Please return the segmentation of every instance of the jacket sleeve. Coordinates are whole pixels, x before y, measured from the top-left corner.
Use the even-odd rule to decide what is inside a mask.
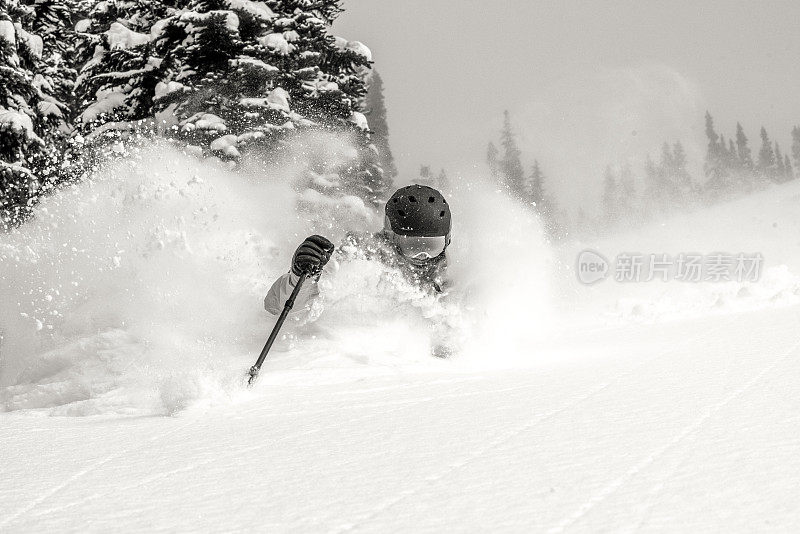
[[[280,314],[283,310],[286,301],[289,297],[300,277],[290,272],[288,272],[277,279],[271,287],[264,300],[264,306],[267,311],[274,315]],[[319,296],[319,289],[317,283],[317,279],[308,279],[301,288],[296,298],[294,306],[291,313],[309,309],[314,300]]]

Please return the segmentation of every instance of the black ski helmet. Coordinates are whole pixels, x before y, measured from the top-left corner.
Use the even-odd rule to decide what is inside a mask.
[[[433,188],[422,185],[410,185],[398,189],[387,202],[385,211],[388,224],[394,233],[400,235],[418,237],[426,237],[449,236],[451,229],[451,214],[449,206],[440,192]]]

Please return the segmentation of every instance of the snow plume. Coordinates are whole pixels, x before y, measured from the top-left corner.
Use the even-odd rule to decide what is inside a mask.
[[[46,408],[57,414],[128,413],[168,413],[198,398],[210,398],[209,388],[221,394],[232,390],[224,385],[246,369],[271,326],[261,304],[269,283],[287,269],[293,248],[309,230],[295,210],[297,167],[274,165],[257,173],[233,173],[221,164],[184,155],[165,144],[159,144],[127,159],[113,164],[77,185],[66,187],[40,203],[33,218],[22,227],[0,238],[0,409]]]
[[[454,222],[452,241],[448,251],[450,285],[443,298],[437,298],[405,280],[399,272],[358,254],[358,248],[345,246],[344,255],[335,256],[320,283],[324,311],[315,322],[294,329],[290,324],[288,338],[271,357],[261,380],[280,382],[295,380],[300,383],[347,380],[360,376],[382,373],[438,372],[445,369],[471,370],[535,365],[540,361],[530,352],[530,346],[547,336],[552,315],[547,289],[552,271],[552,256],[540,223],[529,211],[479,177],[461,176],[455,191],[448,195]],[[430,356],[437,347],[452,348],[452,356],[444,361]],[[342,229],[333,228],[334,243]]]
[[[310,229],[317,233],[328,236],[335,244],[349,231],[362,232],[372,230],[382,224],[383,218],[367,207],[354,189],[359,185],[359,176],[352,180],[346,173],[361,156],[357,141],[351,133],[341,132],[337,133],[316,131],[296,135],[283,148],[277,162],[282,178],[293,177],[293,187],[299,192],[298,205],[302,217],[308,221]],[[254,155],[244,166],[253,173],[266,166],[276,166],[275,155],[269,154],[264,159]]]
[[[552,250],[546,239],[541,223],[529,210],[480,177],[461,177],[450,201],[454,216],[453,243],[449,250],[450,270],[455,282],[454,296],[468,315],[462,356],[472,364],[483,366],[518,364],[533,359],[531,347],[547,336],[553,318],[548,289],[553,271]]]
[[[0,410],[37,410],[56,415],[128,414],[170,414],[194,405],[233,399],[243,393],[243,375],[256,357],[275,321],[261,306],[271,282],[287,271],[294,248],[310,233],[322,233],[338,244],[347,230],[380,230],[382,218],[348,196],[331,197],[327,189],[342,179],[334,172],[355,154],[346,139],[312,135],[295,142],[280,162],[251,162],[235,173],[217,159],[198,160],[161,142],[114,163],[79,184],[64,187],[40,203],[30,221],[0,239]],[[322,280],[324,314],[314,323],[289,320],[263,369],[261,382],[300,380],[303,384],[355,379],[359,376],[457,367],[464,361],[481,365],[512,361],[535,333],[544,331],[547,302],[544,290],[548,253],[539,225],[525,210],[478,180],[452,194],[455,225],[450,253],[455,288],[440,302],[378,262],[338,255]],[[431,358],[431,346],[443,339],[461,350],[451,361]],[[326,221],[320,213],[339,214]]]

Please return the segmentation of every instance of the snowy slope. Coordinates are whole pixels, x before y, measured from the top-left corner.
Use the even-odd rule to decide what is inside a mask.
[[[798,529],[798,428],[800,412],[795,383],[799,371],[798,308],[692,323],[637,327],[579,336],[568,343],[596,347],[606,354],[600,358],[589,349],[571,361],[539,369],[469,373],[406,374],[333,385],[263,383],[233,403],[207,410],[190,410],[169,418],[46,418],[5,414],[0,436],[4,445],[3,478],[14,482],[0,489],[0,529],[11,532],[58,528],[70,531],[103,531],[121,525],[138,530],[276,531],[503,530],[579,531],[583,530],[712,531],[794,530]]]
[[[800,186],[791,183],[711,210],[681,216],[638,232],[551,250],[541,242],[536,225],[500,198],[491,201],[489,217],[462,216],[454,240],[454,277],[469,290],[454,296],[465,311],[427,301],[371,264],[343,263],[328,276],[326,311],[315,324],[290,326],[252,391],[240,383],[271,325],[259,303],[270,280],[285,269],[292,246],[310,229],[286,211],[292,192],[279,183],[248,183],[219,169],[169,155],[109,174],[83,189],[51,199],[34,224],[0,240],[3,276],[13,282],[1,288],[0,445],[0,531],[104,531],[122,526],[139,531],[538,531],[794,531],[800,528],[799,447],[800,303]],[[757,251],[764,253],[767,271],[755,284],[578,284],[569,268],[583,247],[604,252]],[[460,357],[447,361],[429,359],[425,321],[451,321],[467,339]],[[453,199],[454,212],[465,214],[474,196]],[[490,250],[514,250],[498,261]]]

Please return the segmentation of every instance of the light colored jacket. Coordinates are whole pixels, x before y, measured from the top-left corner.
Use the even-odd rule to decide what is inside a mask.
[[[427,272],[415,272],[412,266],[398,260],[398,256],[394,249],[387,245],[387,238],[381,233],[373,235],[363,235],[349,234],[336,253],[340,258],[347,258],[359,253],[363,255],[399,269],[409,277],[419,283],[428,283],[437,292],[441,293],[447,284],[442,278],[446,265],[446,258],[427,268]],[[270,314],[277,315],[282,312],[286,302],[300,277],[290,271],[280,277],[274,282],[264,300],[264,307]],[[290,315],[296,319],[300,319],[303,315],[308,319],[313,320],[323,310],[319,309],[314,313],[310,313],[313,304],[320,294],[317,277],[305,281],[296,298],[294,306]]]
[[[264,300],[264,306],[267,311],[274,315],[280,314],[283,310],[286,301],[291,294],[300,277],[290,271],[277,279],[271,287]],[[293,312],[308,309],[313,301],[319,296],[318,277],[306,280],[297,295],[293,309]]]

